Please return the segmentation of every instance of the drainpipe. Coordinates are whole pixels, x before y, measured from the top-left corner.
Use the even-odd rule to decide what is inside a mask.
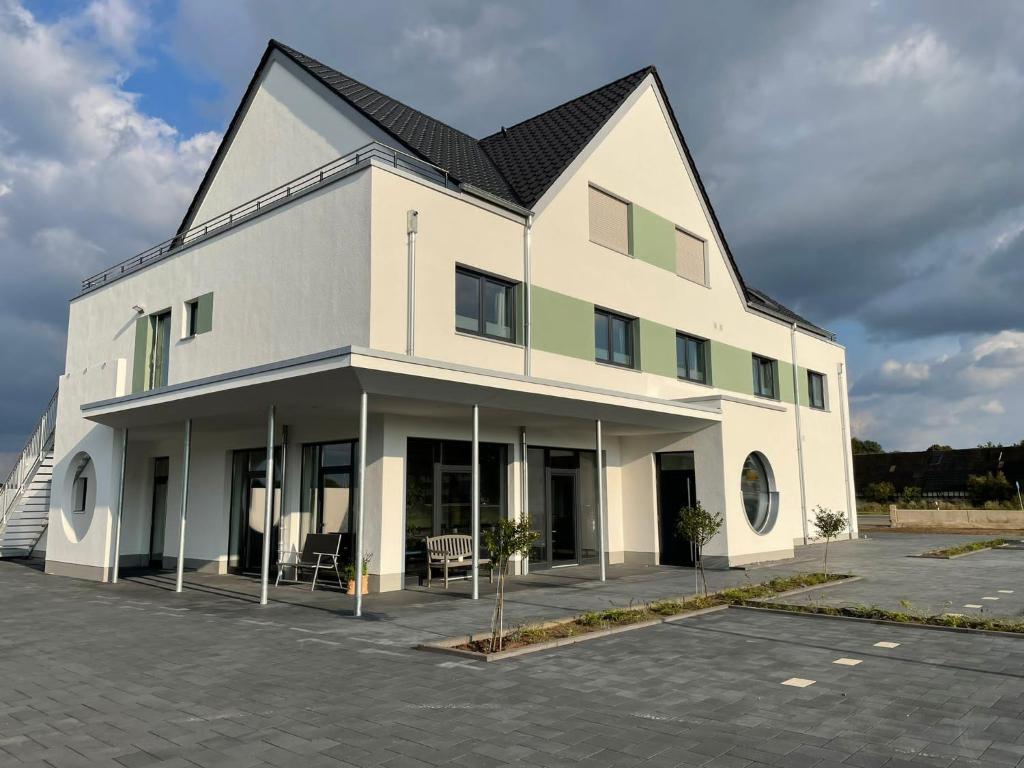
[[[794,322],[791,326],[791,339],[792,371],[794,391],[794,407],[797,448],[798,469],[801,513],[804,545],[808,544],[810,537],[807,516],[804,463],[802,441],[801,408],[796,337],[797,326]]]
[[[856,538],[857,534],[856,525],[856,502],[851,493],[850,464],[850,442],[847,425],[846,400],[845,367],[843,363],[837,363],[838,381],[838,391],[840,411],[843,454],[843,461],[845,485],[848,510],[848,530],[851,539]]]
[[[416,236],[418,232],[418,212],[410,209],[407,213],[407,335],[406,355],[413,356],[415,352],[415,270]]]
[[[532,368],[531,353],[532,340],[531,325],[532,290],[531,283],[531,238],[533,215],[528,214],[524,227],[524,353],[524,375],[530,376]]]

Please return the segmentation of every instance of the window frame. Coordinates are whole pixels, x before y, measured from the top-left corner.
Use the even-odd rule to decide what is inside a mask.
[[[753,394],[758,397],[774,400],[780,400],[780,392],[778,370],[778,360],[753,353],[751,354],[752,368],[752,372]],[[763,368],[764,364],[768,364],[772,372],[772,386],[770,394],[761,390],[761,378],[760,373]]]
[[[632,226],[632,209],[633,203],[625,198],[593,182],[588,182],[588,242],[618,254],[634,258],[631,232]],[[592,223],[590,217],[591,213],[589,199],[590,188],[623,204],[626,208],[626,250],[624,251],[593,239],[592,234]]]
[[[520,283],[486,272],[460,264],[456,264],[455,332],[506,343],[518,344],[518,296]],[[510,300],[508,304],[507,316],[510,333],[508,337],[486,332],[485,309],[485,294],[484,285],[489,282],[510,291]],[[459,274],[478,280],[477,301],[477,330],[458,327],[458,302],[457,289]]]
[[[171,307],[150,314],[148,318],[150,323],[150,336],[147,354],[148,367],[145,391],[157,389],[168,386],[169,377],[170,350],[173,337],[173,315]],[[161,333],[163,328],[167,329]],[[166,345],[165,349],[162,344]]]
[[[184,314],[185,324],[185,331],[184,338],[195,338],[198,334],[197,328],[198,326],[199,304],[199,299],[197,298],[185,302],[185,310]]]
[[[598,351],[596,333],[594,341],[594,358],[597,363],[634,371],[637,366],[638,354],[636,332],[636,318],[601,307],[595,305],[594,309],[595,321],[599,314],[606,319],[608,331],[608,359],[603,359],[596,356]],[[629,341],[629,363],[618,362],[614,360],[612,325],[613,320],[625,321],[627,328],[627,337]]]
[[[676,335],[677,379],[684,381],[706,385],[710,383],[710,376],[708,354],[708,339],[680,331],[676,331]],[[697,378],[687,375],[680,375],[679,344],[680,339],[697,343],[699,345],[701,357],[703,365],[703,378]],[[687,363],[687,373],[689,373],[689,368]]]
[[[708,245],[708,241],[704,238],[689,230],[677,224],[672,223],[676,231],[694,239],[701,243],[702,248],[703,266],[703,278],[701,282],[694,281],[679,273],[678,254],[675,255],[676,260],[675,269],[676,276],[690,283],[706,288],[710,288],[710,275]]]
[[[72,513],[83,513],[87,511],[88,493],[88,477],[84,475],[80,475],[73,481],[73,494]]]
[[[807,370],[808,407],[817,410],[827,410],[827,378],[825,374],[811,370]],[[814,399],[814,389],[812,384],[814,377],[818,377],[821,382],[821,397],[820,404],[815,404]]]

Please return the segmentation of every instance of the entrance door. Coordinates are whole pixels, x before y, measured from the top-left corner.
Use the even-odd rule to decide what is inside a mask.
[[[690,566],[695,565],[695,555],[692,543],[678,534],[677,525],[680,510],[695,503],[697,499],[695,483],[694,457],[692,452],[657,453],[660,548],[659,563],[663,565]]]
[[[169,460],[165,457],[154,459],[154,468],[149,555],[149,566],[153,568],[162,568],[164,551],[167,504],[168,474]]]
[[[434,524],[434,535],[453,534],[472,534],[472,468],[467,466],[448,466],[435,464],[434,509],[438,511]]]
[[[576,563],[579,559],[577,543],[578,501],[578,472],[571,470],[549,470],[548,485],[551,552],[551,562],[557,564]]]
[[[234,570],[243,573],[256,573],[261,571],[264,533],[266,494],[266,449],[235,451],[232,514],[232,540],[231,564]],[[275,471],[273,495],[272,520],[270,535],[271,569],[275,566],[277,559],[280,522],[280,473]],[[275,468],[279,467],[279,449],[275,449]]]

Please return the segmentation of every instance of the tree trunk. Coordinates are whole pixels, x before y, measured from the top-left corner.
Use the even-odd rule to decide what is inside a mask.
[[[708,590],[704,568],[703,559],[703,555],[701,551],[698,557],[698,564],[701,576],[703,587],[704,596],[707,597],[708,593]]]
[[[827,574],[827,560],[829,543],[829,539],[830,538],[826,537],[826,543],[824,552],[824,556],[823,571],[826,576]]]

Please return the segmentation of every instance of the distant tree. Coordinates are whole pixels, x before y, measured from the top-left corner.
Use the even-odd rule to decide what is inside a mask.
[[[996,443],[990,440],[980,444],[976,447],[981,448],[1000,448],[1005,447],[1000,443]]]
[[[905,486],[900,495],[901,501],[908,503],[920,500],[922,496],[922,490],[920,487],[912,486]]]
[[[704,595],[707,596],[708,591],[703,562],[703,551],[705,546],[722,528],[724,520],[721,514],[708,512],[698,500],[693,506],[682,508],[679,513],[677,529],[681,537],[686,539],[695,545],[698,565],[703,585]]]
[[[1003,501],[1011,498],[1013,491],[1013,486],[1001,470],[994,474],[990,472],[985,475],[969,475],[967,482],[968,492],[973,503],[980,504],[990,501]]]
[[[945,452],[954,450],[950,445],[940,444],[933,444],[928,447],[927,451],[931,452],[936,451],[940,451]]]
[[[878,442],[871,440],[864,440],[854,437],[850,440],[853,454],[869,454],[886,453]]]
[[[882,482],[871,483],[867,485],[864,491],[864,496],[867,500],[879,503],[886,503],[892,500],[896,494],[896,490],[894,484],[888,481],[880,481]]]
[[[846,529],[847,524],[845,515],[841,512],[835,511],[818,505],[815,510],[813,523],[819,538],[825,538],[825,545],[823,567],[823,571],[827,576],[827,562],[828,548],[830,540],[837,537]]]

